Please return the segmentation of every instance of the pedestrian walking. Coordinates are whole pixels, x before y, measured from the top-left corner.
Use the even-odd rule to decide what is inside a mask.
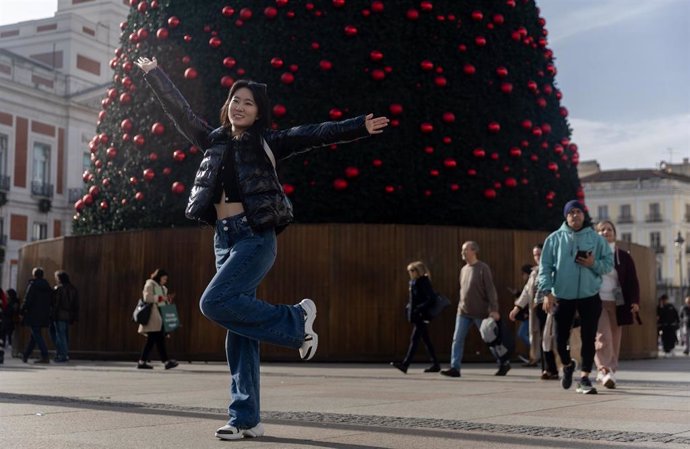
[[[22,356],[23,363],[27,362],[37,344],[41,354],[41,358],[34,363],[49,364],[49,353],[44,339],[42,333],[42,329],[50,327],[51,319],[51,309],[53,302],[53,291],[49,284],[44,278],[44,272],[42,268],[37,267],[32,270],[33,279],[29,280],[26,290],[24,303],[21,309],[22,321],[24,325],[31,329],[31,335]]]
[[[681,308],[680,314],[681,330],[682,344],[684,347],[683,353],[688,356],[690,352],[690,296],[685,298],[685,304]]]
[[[73,324],[77,321],[79,312],[79,297],[77,289],[70,281],[69,275],[64,271],[60,270],[55,272],[54,276],[57,283],[54,289],[54,302],[52,316],[53,320],[50,327],[52,339],[56,348],[56,356],[53,362],[60,363],[64,363],[69,361],[69,326]]]
[[[669,302],[669,298],[667,294],[662,294],[659,300],[659,305],[657,309],[657,327],[658,331],[661,336],[663,350],[666,357],[671,357],[677,341],[677,332],[679,328],[679,315],[674,305]]]
[[[166,370],[174,368],[179,365],[177,361],[168,357],[166,345],[166,339],[167,335],[163,328],[163,321],[162,316],[159,310],[159,306],[172,303],[174,295],[168,293],[168,274],[164,269],[157,268],[146,281],[143,289],[142,296],[144,302],[152,304],[151,309],[151,314],[149,320],[146,324],[140,324],[137,332],[147,338],[137,365],[137,369],[154,369],[149,363],[150,352],[154,345],[156,346],[161,360]]]

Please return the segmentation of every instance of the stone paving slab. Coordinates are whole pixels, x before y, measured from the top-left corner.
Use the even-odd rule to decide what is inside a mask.
[[[216,448],[226,443],[234,448],[443,448],[612,447],[669,448],[690,447],[690,358],[676,358],[623,362],[618,376],[620,388],[586,396],[563,390],[557,382],[539,381],[537,369],[516,367],[505,377],[493,377],[494,367],[487,364],[466,364],[459,380],[421,372],[423,366],[413,366],[407,376],[388,366],[372,364],[263,364],[262,369],[262,418],[268,434],[260,439],[222,442],[213,438],[213,431],[225,421],[229,375],[223,363],[183,363],[174,370],[138,371],[132,363],[77,361],[64,365],[38,366],[11,359],[0,367],[0,433],[3,447],[40,449],[87,448]]]

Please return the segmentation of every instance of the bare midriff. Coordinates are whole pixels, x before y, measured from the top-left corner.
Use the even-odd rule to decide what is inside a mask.
[[[236,216],[244,213],[244,209],[241,202],[234,202],[228,203],[223,202],[214,204],[216,211],[218,219],[221,219]]]

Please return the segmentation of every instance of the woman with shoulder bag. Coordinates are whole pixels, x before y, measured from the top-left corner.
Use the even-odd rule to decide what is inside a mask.
[[[428,332],[428,326],[430,321],[429,310],[436,299],[436,294],[433,290],[428,269],[421,261],[411,262],[407,267],[407,270],[410,278],[409,285],[409,302],[406,308],[408,321],[413,324],[413,329],[407,354],[402,362],[391,362],[391,365],[403,372],[407,373],[408,368],[415,353],[420,340],[422,339],[433,364],[423,372],[440,372],[440,367],[436,354]]]
[[[598,223],[596,227],[597,232],[606,239],[614,255],[614,269],[609,273],[602,275],[602,284],[599,292],[602,302],[602,311],[599,319],[595,343],[595,360],[598,370],[597,380],[601,382],[607,389],[615,388],[616,382],[614,375],[617,371],[623,325],[629,325],[633,323],[633,314],[639,313],[639,284],[633,259],[627,252],[615,246],[616,236],[616,230],[614,224],[610,221],[605,220]]]
[[[144,302],[152,304],[151,313],[148,323],[144,325],[140,324],[138,329],[138,333],[146,336],[147,340],[142,351],[137,367],[139,369],[154,369],[148,362],[150,352],[155,343],[162,362],[165,364],[165,370],[173,368],[179,365],[176,360],[168,358],[165,340],[166,334],[163,330],[163,321],[158,306],[171,303],[173,299],[173,294],[169,295],[167,287],[168,275],[165,270],[158,268],[151,274],[149,279],[145,283],[142,295]]]

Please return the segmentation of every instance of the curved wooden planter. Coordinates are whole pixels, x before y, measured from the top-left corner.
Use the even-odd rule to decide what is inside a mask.
[[[279,236],[277,262],[258,290],[258,297],[273,303],[293,304],[305,297],[313,298],[319,306],[315,329],[321,337],[316,361],[386,362],[401,359],[406,352],[411,329],[403,314],[408,292],[407,263],[422,259],[430,268],[435,289],[452,299],[452,304],[431,326],[432,339],[441,360],[449,359],[457,302],[458,273],[462,262],[458,250],[465,240],[476,240],[480,246],[480,258],[492,268],[503,314],[507,316],[514,300],[507,288],[521,286],[520,265],[531,262],[531,247],[545,238],[546,232],[462,228],[441,226],[338,224],[306,224],[293,226]],[[144,342],[130,317],[149,272],[160,266],[170,273],[169,286],[175,293],[182,326],[168,341],[169,353],[180,360],[224,360],[225,330],[206,319],[199,311],[198,299],[214,273],[212,228],[178,228],[120,232],[101,235],[64,237],[31,243],[21,248],[18,278],[18,292],[22,298],[32,267],[42,266],[51,285],[55,269],[65,269],[78,289],[82,299],[80,319],[70,330],[70,351],[73,357],[136,360]],[[631,249],[641,281],[643,326],[626,326],[623,336],[622,358],[656,357],[654,254],[649,248],[633,245]],[[465,360],[493,360],[476,332],[472,330],[466,341]],[[277,361],[298,361],[297,351],[262,344],[262,359]],[[428,360],[421,346],[416,360]],[[508,322],[509,333],[514,335],[515,324]],[[526,353],[525,347],[517,346],[520,353]]]

